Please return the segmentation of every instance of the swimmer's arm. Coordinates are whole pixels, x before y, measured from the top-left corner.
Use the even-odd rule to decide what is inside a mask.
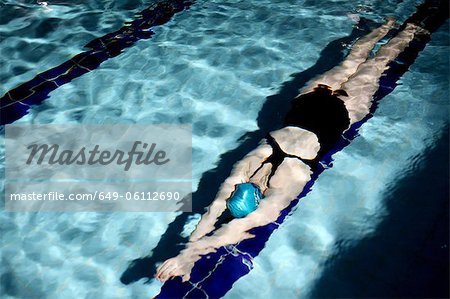
[[[224,246],[236,244],[244,240],[255,237],[248,231],[254,228],[276,222],[282,210],[288,206],[296,197],[294,196],[273,196],[264,199],[259,206],[257,210],[253,212],[244,218],[234,219],[220,228],[211,236],[204,237],[196,242],[188,245],[185,250],[200,256],[213,252],[217,249]]]
[[[256,170],[270,155],[272,151],[270,146],[263,142],[260,146],[251,152],[235,165],[231,174],[224,182],[221,186],[217,195],[212,204],[208,207],[206,212],[202,217],[196,228],[190,237],[189,242],[195,242],[209,233],[214,230],[214,224],[226,208],[226,202],[234,190],[236,185],[242,183],[249,181],[250,177]]]
[[[262,200],[257,210],[254,211],[244,218],[233,220],[216,231],[212,236],[204,237],[193,244],[188,244],[186,250],[202,255],[209,253],[220,247],[237,243],[255,236],[247,232],[253,228],[262,226],[276,222],[282,210],[289,206],[290,203],[300,194],[304,187],[311,178],[311,173],[310,168],[298,160],[287,158],[280,167],[284,168],[272,178],[271,183],[274,186],[267,192],[267,196]]]
[[[202,216],[200,221],[197,225],[196,228],[189,238],[189,242],[194,242],[203,237],[210,232],[214,230],[214,225],[220,216],[226,208],[226,201],[234,190],[236,184],[240,183],[245,182],[245,177],[239,173],[233,175],[226,179],[224,183],[221,185],[220,190],[216,196],[212,204],[207,208],[206,212]],[[244,163],[246,161],[241,161]]]
[[[297,196],[303,189],[306,184],[311,178],[311,169],[297,158],[285,158],[271,179],[271,187],[266,193],[257,210],[251,213],[244,218],[239,219],[235,219],[215,231],[213,235],[209,236],[205,236],[195,242],[188,243],[185,249],[181,251],[179,255],[166,261],[158,268],[156,276],[159,280],[164,281],[175,276],[181,276],[183,281],[189,280],[191,272],[195,262],[199,260],[203,255],[213,252],[220,247],[238,243],[243,240],[254,237],[248,231],[255,227],[263,226],[269,223],[275,222],[278,218],[282,210],[288,206]]]
[[[181,276],[183,281],[188,281],[195,262],[199,260],[204,255],[213,252],[220,247],[237,243],[245,239],[254,237],[248,231],[249,229],[267,224],[275,221],[282,210],[283,206],[287,206],[293,198],[288,196],[269,196],[262,201],[257,210],[249,214],[247,217],[233,220],[219,229],[211,236],[206,236],[195,242],[188,243],[185,249],[181,251],[179,255],[166,261],[158,268],[156,276],[159,280],[163,282],[175,276]]]

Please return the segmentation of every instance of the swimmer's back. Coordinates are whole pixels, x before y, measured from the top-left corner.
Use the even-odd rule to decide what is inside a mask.
[[[292,107],[285,119],[285,126],[296,126],[317,134],[321,148],[319,152],[319,158],[324,154],[331,150],[333,146],[339,139],[343,133],[350,125],[350,121],[347,110],[343,102],[326,87],[317,87],[314,91],[301,95],[293,100]]]

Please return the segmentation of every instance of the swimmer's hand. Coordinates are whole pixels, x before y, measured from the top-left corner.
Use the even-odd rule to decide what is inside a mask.
[[[171,258],[167,260],[157,269],[156,278],[162,282],[164,282],[175,276],[181,276],[183,282],[189,281],[191,271],[195,261],[191,261],[190,258],[182,254],[178,255],[178,256]]]
[[[215,249],[203,250],[199,250],[198,246],[194,243],[188,243],[187,248],[181,251],[179,255],[175,257],[169,259],[164,262],[157,270],[155,277],[162,282],[164,282],[172,278],[177,276],[181,276],[183,282],[189,281],[190,277],[191,271],[194,265],[201,257],[201,255],[216,251]]]

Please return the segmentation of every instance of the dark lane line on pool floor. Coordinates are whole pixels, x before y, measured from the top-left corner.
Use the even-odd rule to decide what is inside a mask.
[[[154,33],[151,28],[167,23],[174,15],[187,9],[196,1],[193,0],[173,0],[169,1],[160,1],[151,5],[151,6],[136,14],[136,19],[130,22],[125,23],[123,27],[118,30],[91,41],[85,47],[91,49],[74,56],[69,60],[47,71],[40,73],[32,79],[7,92],[0,100],[0,125],[8,124],[17,120],[27,114],[32,105],[36,105],[48,98],[49,93],[61,86],[99,67],[101,63],[122,53],[124,49],[128,48],[135,44],[139,40],[151,38]]]

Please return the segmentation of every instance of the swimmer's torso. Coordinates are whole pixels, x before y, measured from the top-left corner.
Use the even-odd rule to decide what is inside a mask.
[[[270,186],[270,177],[274,175],[279,165],[283,162],[286,157],[296,158],[313,168],[318,161],[327,153],[328,153],[339,140],[345,131],[350,125],[350,121],[347,110],[342,100],[337,97],[327,86],[320,85],[311,92],[300,95],[293,100],[292,106],[285,119],[285,123],[286,127],[268,134],[266,140],[272,149],[272,154],[266,159],[261,167],[254,172],[257,173],[268,162],[271,166],[267,186],[262,186],[262,190]],[[340,91],[340,94],[346,96],[345,91]]]
[[[293,100],[292,108],[288,113],[285,119],[285,126],[296,126],[316,134],[320,144],[320,150],[318,156],[319,160],[325,154],[330,151],[345,131],[350,125],[350,121],[348,113],[343,101],[336,96],[332,91],[325,86],[319,86],[311,92],[299,96]]]

